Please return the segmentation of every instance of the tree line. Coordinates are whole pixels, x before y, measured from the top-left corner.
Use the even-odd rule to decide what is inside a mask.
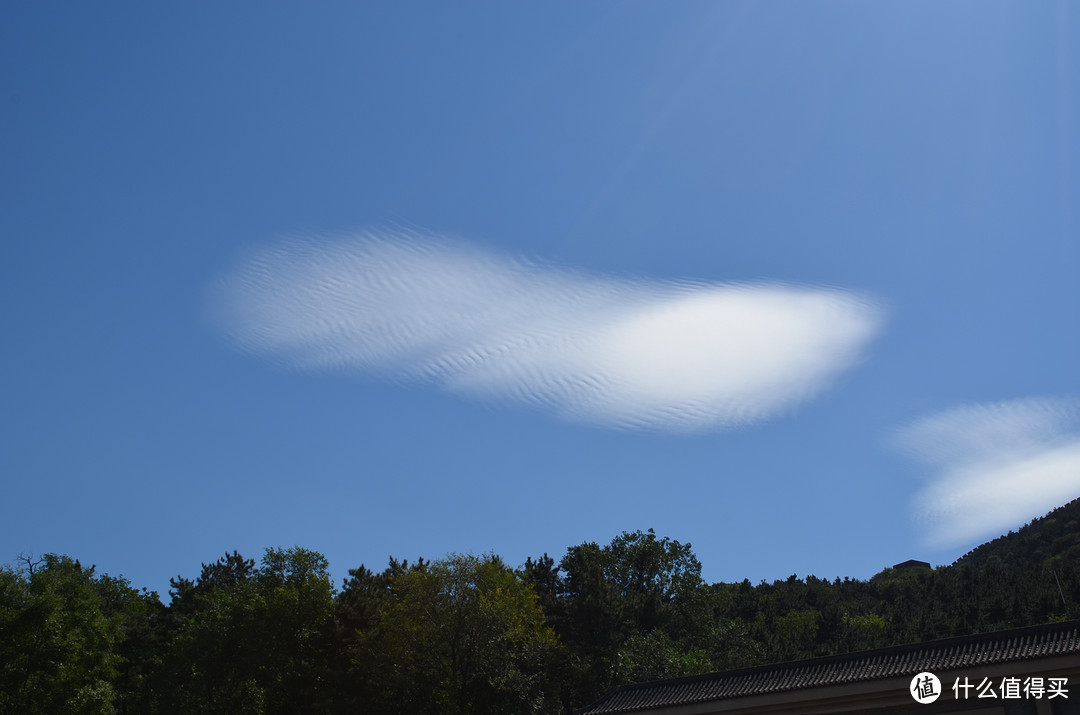
[[[393,559],[379,572],[360,565],[335,589],[323,554],[299,547],[267,549],[258,562],[233,552],[203,566],[197,578],[172,578],[167,605],[154,593],[60,555],[22,559],[0,570],[0,713],[297,713],[560,713],[584,706],[616,685],[866,649],[1080,617],[1080,500],[941,568],[887,569],[867,580],[791,576],[774,582],[707,583],[690,545],[647,531],[625,532],[605,545],[586,543],[570,547],[558,561],[546,554],[513,568],[496,555],[450,555],[434,561]]]

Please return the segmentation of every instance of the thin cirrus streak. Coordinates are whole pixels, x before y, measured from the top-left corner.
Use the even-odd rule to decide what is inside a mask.
[[[914,499],[915,516],[926,526],[926,543],[942,548],[953,547],[1007,531],[1080,496],[1080,403],[1063,399],[1035,398],[1005,402],[962,406],[922,419],[897,433],[896,444],[932,468],[932,478]]]
[[[219,328],[240,348],[306,370],[353,370],[394,380],[428,382],[462,395],[540,406],[570,420],[612,427],[693,431],[724,428],[757,421],[815,395],[855,361],[880,324],[880,310],[868,301],[842,290],[774,284],[717,284],[614,278],[502,256],[469,245],[437,237],[397,233],[368,233],[345,239],[291,239],[252,253],[216,285],[211,302]]]

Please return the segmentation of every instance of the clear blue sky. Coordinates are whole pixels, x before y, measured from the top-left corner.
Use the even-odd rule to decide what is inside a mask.
[[[265,547],[297,544],[326,553],[337,578],[360,563],[493,550],[511,563],[640,528],[692,543],[709,581],[870,575],[908,557],[942,563],[1080,494],[1080,268],[1079,163],[1080,9],[1063,2],[905,2],[206,3],[6,3],[0,10],[0,354],[0,562],[24,553],[63,552],[165,593],[169,580],[234,549],[257,558]]]

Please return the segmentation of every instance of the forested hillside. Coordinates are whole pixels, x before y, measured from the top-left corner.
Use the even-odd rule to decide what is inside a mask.
[[[1041,565],[1053,568],[1054,564],[1076,557],[1080,552],[1080,499],[1077,499],[1035,520],[1017,532],[1011,532],[974,549],[956,561],[954,565],[984,566],[990,563],[997,562],[1003,565],[1018,567]]]
[[[558,560],[545,554],[513,569],[495,555],[450,555],[435,561],[391,561],[380,571],[360,565],[335,589],[323,555],[303,548],[267,549],[258,562],[234,552],[204,566],[198,577],[173,579],[167,606],[154,594],[60,555],[21,559],[0,571],[0,713],[77,712],[186,712],[557,713],[586,704],[614,685],[1080,617],[1080,499],[939,568],[886,569],[867,581],[793,576],[770,583],[705,583],[691,545],[645,532],[622,533],[607,544],[586,543],[570,547]]]

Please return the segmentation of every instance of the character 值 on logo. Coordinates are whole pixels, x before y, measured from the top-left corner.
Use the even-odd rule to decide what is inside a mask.
[[[923,672],[916,675],[912,680],[909,689],[914,699],[921,704],[927,704],[935,702],[940,696],[942,691],[940,680],[932,673],[928,672]]]

